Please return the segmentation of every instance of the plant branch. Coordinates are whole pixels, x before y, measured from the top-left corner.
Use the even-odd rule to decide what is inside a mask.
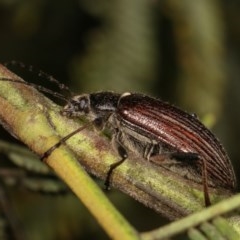
[[[84,170],[104,180],[105,180],[110,164],[119,161],[119,157],[109,146],[109,139],[95,131],[91,128],[87,128],[82,131],[67,141],[67,143],[55,150],[45,161],[69,186],[113,238],[130,239],[128,236],[137,238],[135,231],[112,206],[99,188],[95,184]],[[33,151],[40,156],[62,138],[71,132],[82,126],[81,122],[61,116],[59,112],[59,107],[33,88],[22,84],[0,81],[0,120],[3,126],[13,135],[23,142]],[[198,211],[204,207],[204,201],[202,188],[202,184],[196,184],[191,181],[183,179],[160,166],[153,165],[143,159],[137,159],[130,155],[129,159],[124,162],[121,166],[114,170],[111,180],[111,186],[117,188],[170,219],[177,219],[193,212]],[[210,189],[211,195],[211,200],[213,203],[230,196],[232,194],[219,189]],[[20,79],[6,69],[6,68],[0,67],[0,78]]]
[[[67,119],[62,118],[59,114],[59,108],[32,88],[25,85],[0,81],[0,117],[2,125],[14,136],[26,144],[32,150],[40,156],[49,148],[61,138],[56,131],[60,128],[61,134],[65,134],[73,128],[79,126],[72,121],[65,122]],[[138,239],[138,235],[136,232],[113,206],[106,197],[98,186],[92,180],[79,163],[73,153],[63,146],[52,153],[46,162],[69,186],[78,197],[95,217],[112,239]],[[13,79],[18,79],[18,77],[9,72],[5,67],[0,67],[1,77]],[[64,124],[69,125],[71,129],[63,129]],[[84,140],[85,147],[89,144]]]
[[[226,228],[228,229],[224,231],[223,230],[223,234],[229,231],[228,236],[232,235],[234,237],[230,239],[239,239],[239,235],[235,231],[231,231],[231,227],[226,223],[222,224],[223,220],[219,220],[219,215],[222,215],[234,210],[240,206],[240,194],[239,194],[229,199],[216,204],[216,205],[212,206],[197,213],[192,214],[178,221],[170,223],[168,225],[152,231],[150,232],[142,233],[141,236],[143,240],[162,239],[169,238],[173,236],[188,230],[201,224],[216,218],[212,221],[221,224],[221,229]],[[239,233],[239,227],[235,226],[235,230]],[[237,217],[235,216],[231,216],[229,219]],[[239,214],[238,217],[239,219]]]

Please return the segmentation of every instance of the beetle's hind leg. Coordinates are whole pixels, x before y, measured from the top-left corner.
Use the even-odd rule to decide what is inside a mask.
[[[169,151],[171,152],[160,153],[156,155],[151,156],[149,160],[155,164],[159,165],[163,164],[168,164],[172,161],[174,160],[180,163],[186,163],[194,165],[198,164],[200,161],[201,169],[201,173],[202,179],[203,189],[205,204],[206,207],[211,205],[208,186],[208,177],[207,170],[206,161],[199,156],[199,154],[190,152],[173,152]]]
[[[205,204],[206,207],[211,205],[208,186],[208,177],[207,170],[206,161],[202,158],[196,153],[186,152],[188,153],[182,152],[171,153],[171,158],[173,158],[180,161],[190,161],[192,165],[193,164],[196,164],[196,161],[200,161],[201,163],[201,168],[202,180],[204,196]]]
[[[199,156],[199,154],[190,152],[178,152],[174,153],[171,153],[171,158],[173,158],[179,161],[188,161],[192,163],[190,164],[196,164],[197,160],[201,162],[201,168],[202,180],[204,196],[205,204],[206,207],[211,205],[210,196],[209,197],[208,180],[207,169],[206,162],[204,159]]]

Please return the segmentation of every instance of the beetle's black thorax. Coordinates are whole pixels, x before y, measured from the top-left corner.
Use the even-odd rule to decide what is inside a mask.
[[[120,99],[120,94],[118,94],[111,92],[104,92],[101,92],[97,93],[93,93],[89,95],[90,101],[90,107],[97,117],[101,117],[105,118],[116,111],[118,105],[119,97]]]

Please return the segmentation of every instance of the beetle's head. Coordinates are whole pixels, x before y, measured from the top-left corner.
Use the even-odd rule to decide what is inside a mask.
[[[89,95],[87,94],[82,94],[84,95],[79,95],[75,96],[66,104],[61,112],[64,116],[71,117],[76,117],[86,115],[90,112],[90,102]]]

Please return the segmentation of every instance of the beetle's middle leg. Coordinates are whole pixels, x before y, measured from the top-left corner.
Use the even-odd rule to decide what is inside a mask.
[[[123,145],[121,144],[122,132],[118,131],[113,135],[112,139],[112,143],[113,147],[117,150],[118,153],[121,158],[122,159],[118,161],[115,163],[111,164],[109,169],[107,173],[106,179],[104,184],[106,189],[109,190],[110,188],[110,183],[112,174],[115,169],[120,165],[128,158],[128,154],[127,151]]]

